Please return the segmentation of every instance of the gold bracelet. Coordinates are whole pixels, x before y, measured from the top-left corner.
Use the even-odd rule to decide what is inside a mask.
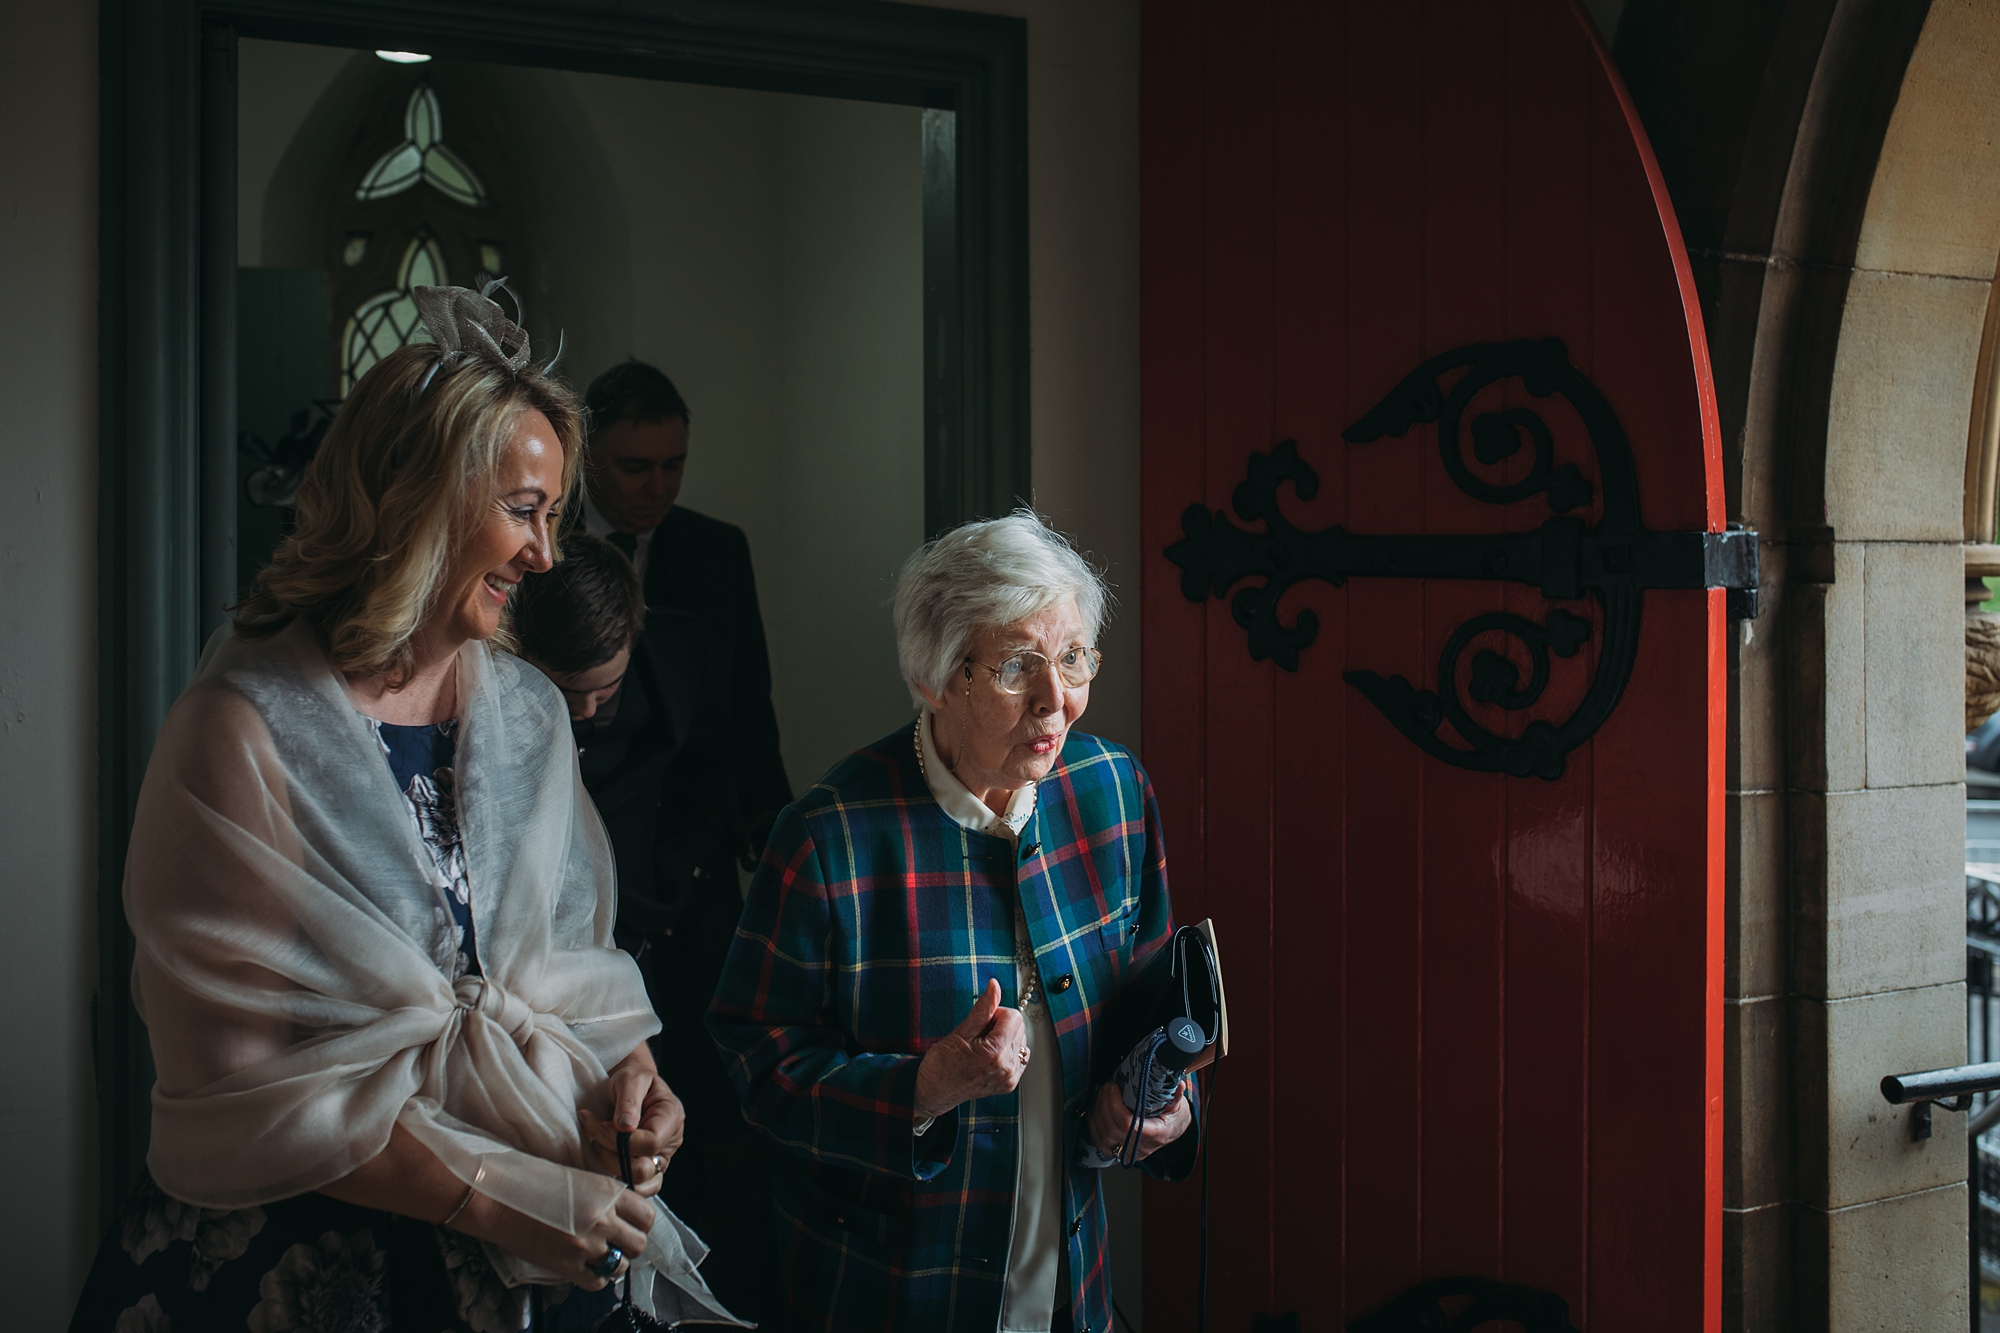
[[[449,1212],[444,1220],[437,1224],[441,1227],[450,1227],[454,1221],[458,1221],[458,1216],[466,1210],[466,1205],[472,1202],[472,1196],[479,1192],[470,1185],[466,1185],[466,1196],[458,1202],[458,1207]]]
[[[472,1202],[472,1196],[480,1191],[480,1181],[486,1180],[486,1159],[480,1156],[480,1168],[472,1174],[472,1183],[466,1186],[466,1198],[458,1200],[458,1205],[447,1218],[439,1223],[440,1227],[450,1227],[466,1209],[466,1205]]]

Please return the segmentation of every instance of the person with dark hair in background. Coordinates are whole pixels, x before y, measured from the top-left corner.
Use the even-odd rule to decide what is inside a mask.
[[[569,538],[565,559],[547,574],[523,582],[512,615],[523,656],[550,678],[563,695],[579,753],[582,776],[610,835],[619,872],[620,908],[616,934],[618,944],[636,957],[643,953],[645,936],[659,932],[667,904],[681,896],[677,883],[658,884],[652,870],[656,817],[665,767],[683,737],[691,697],[688,679],[699,644],[687,626],[670,626],[663,618],[650,649],[642,638],[648,623],[640,584],[627,558],[601,539],[577,532]]]
[[[511,619],[522,655],[556,685],[567,705],[583,780],[605,825],[616,861],[619,898],[615,942],[638,960],[650,1002],[664,1024],[652,1051],[688,1111],[685,1141],[671,1157],[662,1193],[713,1249],[700,1271],[745,1316],[771,1329],[766,1309],[773,1234],[767,1149],[746,1123],[702,1021],[741,906],[732,882],[719,883],[686,849],[700,844],[700,832],[668,795],[667,774],[684,748],[703,745],[703,719],[718,714],[716,695],[727,687],[713,669],[720,659],[705,624],[687,612],[646,606],[638,576],[626,555],[604,540],[578,531],[566,539],[565,558],[547,573],[522,581]]]

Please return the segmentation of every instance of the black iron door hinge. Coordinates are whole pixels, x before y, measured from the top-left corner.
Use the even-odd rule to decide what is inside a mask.
[[[1350,444],[1406,435],[1417,423],[1436,421],[1441,460],[1454,485],[1477,501],[1505,506],[1541,494],[1553,515],[1534,531],[1486,535],[1360,535],[1335,527],[1310,532],[1294,526],[1280,510],[1276,492],[1286,482],[1307,501],[1317,493],[1318,476],[1287,439],[1268,453],[1253,453],[1231,500],[1240,520],[1262,523],[1262,532],[1239,528],[1222,511],[1195,504],[1182,514],[1183,537],[1165,552],[1183,570],[1182,591],[1192,601],[1226,597],[1244,579],[1262,579],[1230,597],[1234,618],[1246,629],[1251,656],[1296,671],[1299,653],[1316,639],[1319,619],[1309,608],[1284,624],[1277,609],[1285,590],[1308,578],[1340,585],[1349,577],[1503,580],[1532,586],[1553,602],[1595,598],[1603,610],[1603,640],[1596,674],[1577,712],[1560,724],[1531,720],[1517,737],[1498,736],[1475,722],[1457,692],[1458,659],[1476,636],[1497,631],[1523,644],[1531,664],[1527,682],[1503,654],[1481,649],[1471,659],[1471,699],[1512,711],[1531,708],[1547,688],[1550,654],[1569,658],[1591,637],[1591,621],[1559,606],[1541,623],[1506,612],[1476,616],[1453,632],[1439,657],[1438,691],[1418,690],[1405,678],[1352,670],[1343,676],[1414,742],[1440,760],[1469,769],[1557,779],[1567,754],[1595,733],[1620,699],[1636,657],[1645,590],[1727,588],[1730,613],[1747,618],[1757,615],[1757,535],[1732,524],[1727,532],[1657,532],[1643,527],[1630,442],[1602,393],[1569,363],[1560,339],[1471,345],[1435,357],[1416,370],[1342,435]],[[1532,446],[1531,467],[1521,480],[1499,486],[1475,474],[1464,459],[1463,417],[1477,392],[1502,380],[1519,380],[1534,399],[1560,395],[1582,420],[1596,456],[1603,499],[1601,520],[1593,526],[1568,512],[1589,505],[1594,487],[1573,464],[1556,464],[1552,431],[1531,406],[1481,412],[1469,424],[1473,458],[1490,467]],[[1446,719],[1470,749],[1447,743],[1437,733]],[[1441,381],[1462,370],[1447,390]]]

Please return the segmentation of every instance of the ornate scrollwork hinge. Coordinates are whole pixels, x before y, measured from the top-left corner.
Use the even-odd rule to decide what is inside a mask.
[[[1534,706],[1548,685],[1551,655],[1572,657],[1591,635],[1591,621],[1558,606],[1543,623],[1500,611],[1475,617],[1453,632],[1439,656],[1436,691],[1418,689],[1403,677],[1349,670],[1343,677],[1427,754],[1462,768],[1556,780],[1569,753],[1595,733],[1618,703],[1635,662],[1645,589],[1728,588],[1732,613],[1747,618],[1757,614],[1757,535],[1733,526],[1726,532],[1654,532],[1641,522],[1636,473],[1628,438],[1605,398],[1569,361],[1560,339],[1477,344],[1441,354],[1420,366],[1342,435],[1350,444],[1406,435],[1418,423],[1436,421],[1443,465],[1457,488],[1476,500],[1501,506],[1542,494],[1553,515],[1536,531],[1487,535],[1349,535],[1340,525],[1312,532],[1296,528],[1279,510],[1277,488],[1288,481],[1302,500],[1315,496],[1319,480],[1290,439],[1252,457],[1231,499],[1238,518],[1264,524],[1261,532],[1238,527],[1222,511],[1195,504],[1182,514],[1183,537],[1165,552],[1183,570],[1182,591],[1193,602],[1225,597],[1244,579],[1262,578],[1230,598],[1234,618],[1247,632],[1250,656],[1296,671],[1299,653],[1316,640],[1319,618],[1308,608],[1286,625],[1277,614],[1280,597],[1294,584],[1314,577],[1338,586],[1353,576],[1514,581],[1535,587],[1552,602],[1596,598],[1603,610],[1603,640],[1596,674],[1576,711],[1560,724],[1531,719],[1517,738],[1498,735],[1476,723],[1458,692],[1458,659],[1477,636],[1493,631],[1513,637],[1528,650],[1529,679],[1503,654],[1481,649],[1472,659],[1468,691],[1474,701],[1515,712]],[[1603,496],[1601,520],[1593,526],[1568,513],[1591,502],[1593,486],[1573,464],[1556,464],[1552,431],[1532,406],[1482,412],[1469,425],[1474,458],[1490,467],[1532,446],[1532,466],[1521,480],[1498,486],[1475,474],[1464,459],[1463,419],[1475,395],[1491,384],[1518,379],[1534,399],[1559,395],[1578,413],[1594,449]],[[1447,743],[1437,733],[1446,720],[1470,749]],[[1439,381],[1463,370],[1448,390]]]

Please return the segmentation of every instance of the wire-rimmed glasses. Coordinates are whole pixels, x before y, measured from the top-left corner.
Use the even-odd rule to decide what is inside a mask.
[[[1017,695],[1029,691],[1051,665],[1051,659],[1037,651],[1023,650],[1007,656],[998,665],[988,665],[968,656],[964,659],[969,679],[971,666],[978,666],[991,673],[996,687],[1003,693]],[[1094,679],[1102,665],[1102,655],[1096,648],[1079,646],[1066,649],[1052,661],[1058,676],[1066,688],[1080,688]]]

